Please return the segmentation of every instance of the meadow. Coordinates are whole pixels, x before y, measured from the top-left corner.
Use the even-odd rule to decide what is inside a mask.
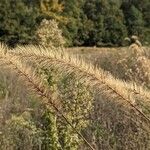
[[[150,150],[150,13],[150,0],[44,0],[0,0],[0,150]]]
[[[0,52],[0,140],[0,149],[5,150],[14,150],[18,149],[25,150],[55,150],[59,149],[66,150],[86,150],[90,149],[97,150],[130,150],[135,149],[144,150],[148,150],[150,146],[150,72],[149,68],[150,62],[150,49],[144,46],[140,51],[137,47],[111,48],[94,48],[96,47],[87,48],[83,47],[79,48],[69,48],[65,49],[57,48],[45,48],[41,46],[35,46],[31,45],[23,46],[18,46],[14,49],[11,49],[1,43]]]

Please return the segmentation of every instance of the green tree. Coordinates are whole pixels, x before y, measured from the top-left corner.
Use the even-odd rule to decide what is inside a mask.
[[[84,43],[86,45],[97,45],[102,42],[102,36],[103,30],[104,26],[103,28],[103,23],[104,17],[102,13],[102,6],[101,8],[102,4],[101,1],[93,0],[95,1],[91,0],[86,0],[85,4],[83,8],[85,16],[84,18],[85,18],[83,22],[83,25],[82,32],[80,30],[80,33],[82,33],[81,37],[82,38],[85,40]]]
[[[149,12],[150,8],[150,1],[148,0],[141,0],[143,1],[139,0],[131,0],[130,4],[131,3],[133,5],[142,13],[146,28],[148,25],[150,28],[150,10]]]
[[[82,9],[81,9],[84,3],[84,0],[65,0],[64,3],[64,8],[63,15],[68,18],[68,21],[66,25],[64,26],[63,27],[64,34],[67,39],[68,39],[67,43],[69,44],[67,45],[77,45],[79,44],[77,40],[76,41],[78,34],[78,30],[81,26],[82,24],[81,19]]]
[[[59,0],[39,0],[39,8],[42,15],[47,18],[51,19],[55,19],[60,22],[65,22],[67,21],[66,18],[65,18],[60,14],[62,13],[64,8],[63,3],[60,3]]]
[[[144,27],[144,23],[143,19],[142,14],[136,7],[132,5],[130,9],[129,10],[129,15],[127,20],[128,24],[128,29],[131,34],[135,34],[139,36],[140,36],[140,33],[141,35]]]
[[[127,4],[129,3],[124,3],[123,2],[122,7],[125,17],[126,23],[126,27],[127,25],[129,35],[131,35],[135,34],[139,36],[141,36],[144,26],[144,23],[143,16],[142,12],[131,3]]]
[[[34,41],[34,33],[36,25],[36,19],[38,15],[38,14],[37,10],[32,7],[27,6],[22,0],[1,0],[0,3],[0,40],[5,42],[12,46],[13,46],[17,43],[23,44],[25,43],[29,43]]]
[[[120,5],[119,0],[117,4],[117,1],[113,2],[115,1],[110,1],[109,4],[109,6],[107,10],[106,9],[106,14],[104,18],[104,24],[103,41],[105,43],[109,43],[115,45],[121,45],[124,39],[127,35],[126,25],[125,27],[124,22],[125,24],[124,16],[122,10],[119,9]]]
[[[119,0],[117,1],[112,1],[114,0],[109,1],[97,0],[86,0],[86,2],[84,6],[84,12],[89,20],[93,23],[93,27],[88,34],[89,35],[88,38],[89,38],[86,44],[93,45],[100,45],[103,43],[108,43],[121,45],[121,44],[123,40],[126,35],[126,28],[124,24],[124,18],[123,13],[119,8],[121,4]],[[85,31],[87,31],[86,28]]]
[[[141,0],[136,0],[132,2],[134,3],[134,4],[142,14],[142,17],[144,18],[142,18],[144,22],[144,29],[141,30],[143,30],[142,34],[141,39],[147,43],[148,44],[150,44],[150,1],[148,0],[139,1]]]

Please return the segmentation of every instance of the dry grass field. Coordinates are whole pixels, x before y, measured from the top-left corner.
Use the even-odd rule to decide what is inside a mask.
[[[0,150],[150,150],[150,0],[0,0]]]
[[[136,47],[130,48],[73,48],[62,51],[58,49],[49,49],[36,46],[24,46],[18,47],[12,50],[1,44],[0,53],[0,130],[0,149],[4,150],[29,149],[27,150],[48,149],[79,150],[86,150],[90,149],[97,150],[131,150],[135,149],[144,150],[148,150],[150,146],[150,72],[149,68],[150,62],[150,48],[145,48],[139,52]]]
[[[68,51],[76,55],[78,55],[84,59],[89,63],[91,63],[99,68],[101,68],[110,73],[116,78],[129,82],[134,82],[147,88],[150,88],[150,62],[150,48],[148,47],[142,47],[143,54],[142,55],[138,55],[138,51],[137,53],[134,49],[135,48],[131,49],[129,47],[109,48],[100,48],[92,47],[90,48],[82,47],[80,48],[68,48]]]

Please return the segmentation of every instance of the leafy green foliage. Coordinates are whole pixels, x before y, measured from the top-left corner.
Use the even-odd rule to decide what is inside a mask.
[[[73,0],[63,0],[64,2],[64,9],[63,14],[67,19],[68,17],[68,21],[67,24],[62,26],[64,33],[65,37],[69,40],[67,41],[68,45],[80,45],[80,44],[77,39],[78,35],[78,31],[80,28],[82,24],[82,20],[81,15],[83,14],[83,10],[81,9],[84,3],[84,0],[77,0],[79,1]]]
[[[127,11],[126,9],[127,13],[126,11],[126,17],[125,15],[126,19],[126,22],[128,29],[130,35],[134,35],[134,34],[139,36],[140,34],[141,36],[144,26],[144,21],[142,15],[142,13],[133,5],[131,5],[130,8],[129,7]]]
[[[29,43],[34,41],[34,33],[36,25],[36,19],[38,15],[38,11],[33,7],[26,6],[25,3],[21,1],[23,0],[1,0],[0,3],[0,37],[1,41],[3,41],[7,43],[11,46],[13,46],[18,43],[24,44],[25,43]]]
[[[13,46],[18,43],[20,44],[33,43],[40,44],[35,42],[35,33],[36,27],[38,27],[43,19],[49,20],[54,19],[59,22],[63,32],[63,34],[67,40],[67,45],[72,46],[83,46],[81,45],[90,46],[96,45],[99,46],[107,46],[122,45],[123,40],[126,35],[132,36],[131,35],[135,34],[141,38],[144,43],[145,41],[148,45],[150,41],[149,34],[149,8],[150,7],[149,0],[143,0],[142,2],[139,0],[121,1],[123,0],[77,0],[64,0],[60,1],[56,0],[18,0],[1,0],[0,5],[0,40],[5,42]]]

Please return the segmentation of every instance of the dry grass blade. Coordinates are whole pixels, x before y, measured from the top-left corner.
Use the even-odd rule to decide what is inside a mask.
[[[40,96],[41,96],[44,103],[49,104],[52,106],[59,115],[60,116],[67,122],[80,137],[89,147],[90,149],[94,150],[94,149],[90,144],[78,130],[71,124],[63,113],[63,112],[60,111],[57,105],[58,104],[57,100],[52,99],[51,92],[48,88],[48,87],[45,86],[40,78],[36,73],[36,71],[32,71],[33,69],[33,68],[28,66],[20,61],[17,57],[7,54],[6,55],[1,47],[0,54],[0,65],[5,64],[5,67],[9,69],[11,68],[12,69],[20,75],[18,76],[23,78],[22,79],[26,82],[30,84],[29,88],[31,88]],[[44,101],[45,100],[47,101]]]
[[[39,65],[43,67],[48,67],[46,68],[53,66],[57,68],[61,72],[67,71],[68,73],[73,72],[74,72],[79,75],[78,76],[78,77],[83,80],[87,80],[87,81],[89,85],[95,83],[95,84],[99,83],[101,85],[105,86],[107,90],[114,94],[116,98],[114,99],[117,100],[118,100],[123,103],[124,100],[124,105],[127,105],[131,107],[142,116],[147,120],[148,124],[150,123],[150,118],[149,118],[136,106],[134,104],[135,101],[132,96],[131,93],[128,92],[128,90],[122,89],[122,86],[117,86],[119,85],[114,83],[118,81],[116,80],[109,75],[108,75],[102,70],[100,70],[96,68],[92,65],[90,65],[78,59],[63,52],[52,51],[39,47],[30,46],[28,47],[18,47],[15,51],[14,55],[18,55],[21,57],[27,57],[25,58],[28,62],[28,60],[36,62]],[[113,81],[113,85],[112,82],[109,81]]]

